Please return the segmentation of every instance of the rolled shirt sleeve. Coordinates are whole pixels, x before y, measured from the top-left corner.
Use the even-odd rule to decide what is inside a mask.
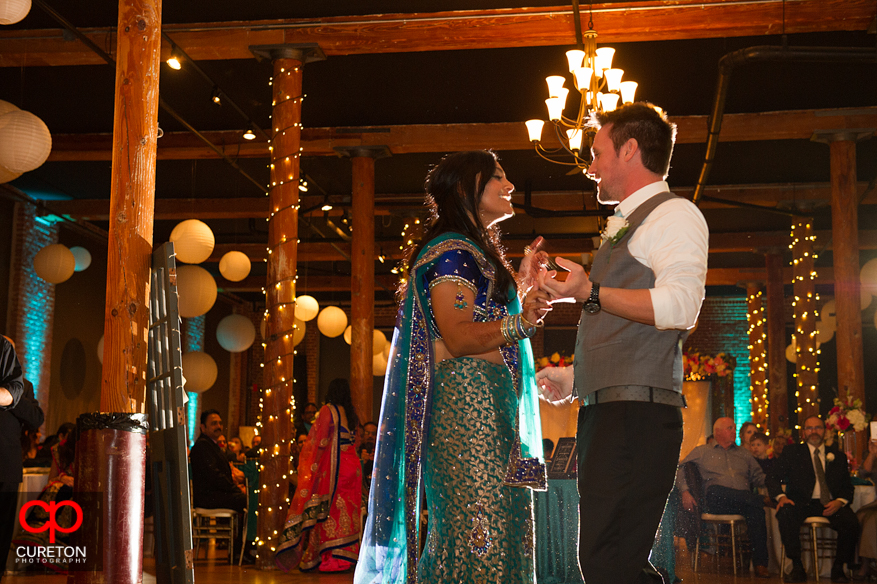
[[[693,328],[698,316],[705,293],[709,236],[707,224],[697,207],[687,200],[679,198],[668,201],[654,209],[633,235],[629,248],[632,255],[639,261],[652,269],[656,276],[655,286],[650,291],[654,312],[656,328],[660,330],[676,329],[685,330]]]

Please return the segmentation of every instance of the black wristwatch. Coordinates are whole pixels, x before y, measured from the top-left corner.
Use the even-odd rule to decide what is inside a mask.
[[[589,314],[597,314],[601,309],[601,305],[599,299],[599,295],[600,285],[596,283],[592,283],[592,289],[588,298],[583,305],[583,310]]]

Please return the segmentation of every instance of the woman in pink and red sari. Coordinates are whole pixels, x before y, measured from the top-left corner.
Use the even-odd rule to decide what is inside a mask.
[[[307,441],[300,454],[298,469],[298,483],[274,560],[285,572],[297,567],[304,571],[318,568],[322,572],[333,572],[350,570],[355,566],[359,553],[361,527],[362,475],[361,464],[354,447],[354,433],[358,421],[352,402],[349,383],[344,379],[335,379],[329,385],[326,401],[310,430]]]

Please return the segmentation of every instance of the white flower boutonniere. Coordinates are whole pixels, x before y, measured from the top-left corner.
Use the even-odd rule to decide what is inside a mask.
[[[826,460],[827,462],[831,462],[836,459],[834,453],[830,452],[829,451],[826,455]]]
[[[627,232],[629,229],[629,223],[622,217],[612,216],[607,218],[606,226],[601,235],[604,241],[608,241],[612,245],[616,244]]]

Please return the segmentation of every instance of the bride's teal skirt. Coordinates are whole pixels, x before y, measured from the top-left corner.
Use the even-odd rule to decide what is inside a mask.
[[[427,540],[418,567],[418,581],[426,583],[535,583],[534,534],[531,490],[503,485],[515,433],[518,399],[507,367],[474,358],[459,358],[440,362],[436,367],[431,417],[424,466],[424,479],[429,516]]]

